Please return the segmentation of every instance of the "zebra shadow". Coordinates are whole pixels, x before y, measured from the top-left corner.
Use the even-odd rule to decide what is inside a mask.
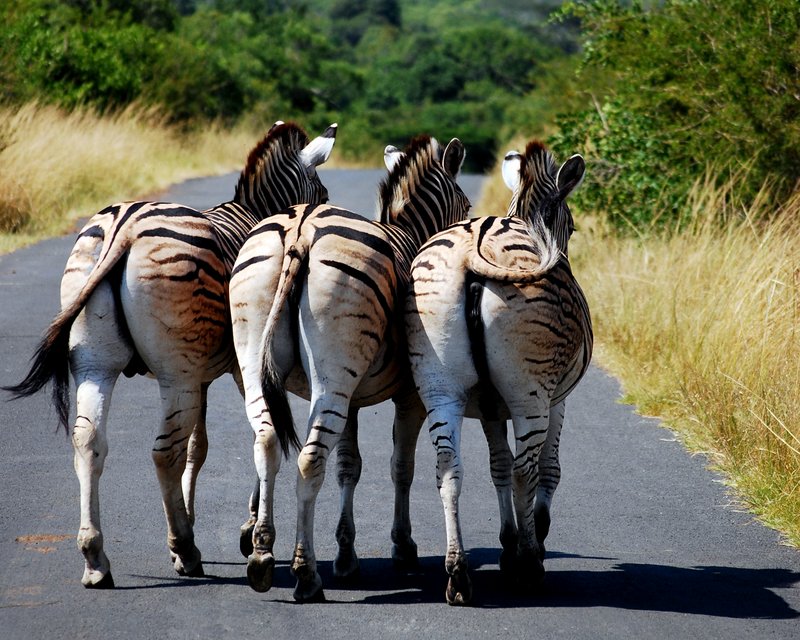
[[[788,569],[705,566],[674,566],[644,563],[615,563],[613,558],[588,557],[548,551],[545,566],[547,570],[543,584],[534,591],[526,591],[498,569],[498,549],[475,548],[468,552],[474,593],[473,606],[481,608],[576,608],[601,607],[742,619],[753,618],[779,620],[799,618],[800,613],[772,590],[798,588],[800,584],[800,572]],[[368,604],[416,604],[422,602],[444,602],[444,592],[447,580],[442,556],[420,558],[419,570],[391,577],[392,561],[361,559],[361,580],[352,587],[369,591],[362,601]],[[552,560],[573,559],[602,561],[602,569],[558,569]],[[331,588],[329,595],[335,597],[335,589],[342,588],[329,574],[322,577]]]
[[[800,618],[800,613],[773,589],[800,589],[800,572],[789,569],[706,566],[678,566],[648,563],[616,562],[614,558],[576,555],[549,550],[545,562],[546,572],[543,584],[534,591],[522,589],[517,582],[500,571],[498,566],[499,548],[473,548],[468,552],[474,593],[472,607],[507,609],[526,608],[577,609],[597,607],[742,619],[786,620]],[[376,605],[444,604],[447,580],[443,555],[421,556],[418,566],[409,571],[398,571],[388,557],[361,557],[359,576],[345,580],[333,576],[333,561],[321,560],[318,565],[328,604],[357,602]],[[118,590],[137,589],[188,588],[213,585],[247,588],[243,562],[207,562],[218,567],[223,575],[215,575],[213,569],[203,578],[160,577],[131,574],[132,578],[144,580],[146,584],[118,586]],[[277,561],[272,589],[266,600],[293,602],[291,594],[295,584],[288,561]],[[242,568],[240,575],[225,575],[231,569],[238,566]],[[598,569],[574,568],[577,560],[581,567],[600,565]]]

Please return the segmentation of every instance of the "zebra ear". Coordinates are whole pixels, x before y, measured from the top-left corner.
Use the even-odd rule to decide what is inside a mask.
[[[389,172],[391,172],[405,154],[394,146],[392,145],[386,145],[384,152],[384,162]]]
[[[583,158],[580,154],[575,154],[568,159],[560,168],[556,177],[556,181],[560,200],[564,199],[581,184],[585,174],[585,162]]]
[[[512,192],[516,192],[519,186],[522,157],[519,152],[513,150],[506,153],[502,167],[502,176],[506,185]]]
[[[301,160],[308,169],[321,165],[328,160],[332,151],[335,141],[338,125],[335,123],[328,127],[322,135],[315,138],[300,152],[300,156]]]
[[[277,120],[270,128],[268,132],[269,133],[279,126],[285,124],[284,121],[280,120]]]
[[[462,167],[465,157],[466,152],[462,142],[457,138],[453,138],[448,144],[443,155],[442,164],[446,171],[453,179],[457,179]]]

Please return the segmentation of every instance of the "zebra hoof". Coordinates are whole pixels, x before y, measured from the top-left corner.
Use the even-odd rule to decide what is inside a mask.
[[[261,593],[267,592],[272,587],[275,562],[273,554],[259,554],[253,553],[248,557],[247,570],[247,576],[250,587],[255,591]]]
[[[115,584],[111,573],[109,570],[98,582],[84,581],[82,582],[84,587],[88,589],[115,589]]]
[[[254,550],[253,543],[253,533],[256,521],[252,518],[242,525],[240,529],[240,538],[239,545],[240,551],[243,557],[248,558],[252,555]]]
[[[185,559],[179,555],[175,556],[174,563],[174,568],[179,575],[187,577],[201,577],[205,576],[204,570],[202,564],[200,551],[194,546],[188,557]]]
[[[470,604],[472,599],[472,588],[470,579],[465,570],[456,570],[450,577],[446,591],[446,600],[449,605],[456,606],[465,606]]]
[[[333,573],[335,577],[341,580],[354,580],[359,576],[360,572],[358,558],[353,548],[351,546],[348,550],[340,549],[333,563]]]
[[[416,543],[411,541],[404,544],[394,544],[392,550],[392,558],[395,569],[399,571],[409,571],[416,570],[419,566],[418,552]]]
[[[304,566],[295,570],[295,574],[297,578],[297,583],[293,595],[295,600],[299,603],[305,603],[324,602],[325,598],[322,586],[322,581],[319,575],[315,570],[312,575],[310,567]]]
[[[182,575],[189,577],[195,578],[200,577],[205,577],[204,569],[202,563],[198,563],[190,570],[186,571]]]

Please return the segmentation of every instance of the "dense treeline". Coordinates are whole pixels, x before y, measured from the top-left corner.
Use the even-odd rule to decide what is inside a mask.
[[[3,41],[0,78],[5,95],[18,103],[41,96],[67,106],[90,104],[102,109],[115,108],[135,100],[163,105],[173,120],[191,127],[211,118],[232,122],[245,116],[261,120],[277,117],[298,119],[312,129],[336,119],[343,122],[342,151],[351,155],[372,154],[388,142],[401,143],[424,129],[443,137],[459,134],[470,148],[471,169],[484,169],[492,163],[498,141],[511,135],[509,110],[534,87],[538,62],[559,58],[573,45],[562,29],[543,28],[544,9],[526,20],[508,24],[502,11],[488,12],[477,3],[435,2],[433,14],[414,3],[395,0],[335,0],[304,3],[273,0],[22,0],[0,8],[0,37]],[[557,2],[530,3],[546,9]]]
[[[547,136],[560,157],[580,150],[589,159],[588,181],[577,197],[580,206],[605,213],[614,226],[643,228],[678,217],[692,184],[711,171],[725,180],[738,177],[730,199],[746,205],[767,182],[778,203],[794,189],[800,166],[800,11],[795,0],[581,0],[563,3],[558,0],[315,0],[19,0],[0,5],[0,86],[5,99],[15,105],[36,99],[67,106],[88,105],[104,111],[135,102],[160,105],[172,122],[191,130],[212,120],[229,124],[249,119],[261,126],[272,118],[294,118],[315,129],[337,120],[343,124],[337,155],[371,161],[386,143],[401,144],[421,130],[443,137],[458,136],[467,144],[469,170],[485,170],[513,136]]]
[[[583,62],[578,78],[589,98],[581,108],[560,114],[556,148],[564,154],[580,149],[592,160],[587,181],[578,196],[584,204],[605,212],[615,225],[640,229],[681,218],[692,184],[703,181],[708,171],[729,188],[731,211],[751,205],[766,183],[776,211],[796,189],[800,171],[800,5],[794,0],[667,0],[649,3],[612,0],[587,0],[566,3],[560,15],[580,19]]]

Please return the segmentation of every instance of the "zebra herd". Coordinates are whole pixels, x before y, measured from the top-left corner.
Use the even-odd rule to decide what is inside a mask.
[[[16,397],[32,395],[50,383],[60,423],[69,432],[69,374],[76,388],[76,416],[72,428],[75,467],[80,485],[79,547],[86,561],[82,582],[88,588],[114,587],[100,525],[98,486],[108,448],[105,431],[112,390],[119,375],[151,374],[159,381],[163,414],[152,451],[167,521],[167,544],[179,575],[203,576],[202,560],[193,535],[195,482],[207,454],[206,420],[207,386],[224,373],[231,373],[240,388],[252,430],[257,482],[240,542],[251,587],[259,592],[271,588],[274,565],[273,495],[281,459],[297,448],[297,537],[291,569],[296,578],[295,599],[301,602],[324,600],[313,544],[314,510],[330,452],[337,446],[337,477],[342,495],[334,574],[346,578],[358,572],[352,497],[362,469],[357,439],[359,409],[391,399],[395,405],[391,475],[395,491],[392,556],[397,564],[413,566],[417,561],[409,507],[416,441],[426,418],[436,454],[436,477],[444,509],[447,538],[447,603],[468,604],[472,593],[457,511],[461,485],[460,430],[463,416],[479,417],[489,445],[491,473],[501,511],[501,567],[530,587],[541,582],[551,500],[560,477],[558,449],[565,399],[589,366],[593,333],[587,303],[570,269],[566,248],[574,224],[565,200],[583,178],[584,162],[577,154],[558,167],[549,151],[537,141],[505,157],[502,176],[513,193],[507,216],[466,219],[471,205],[457,183],[466,152],[456,137],[445,146],[429,136],[417,136],[403,152],[389,145],[383,154],[388,173],[379,187],[379,221],[327,204],[328,194],[316,170],[331,154],[338,126],[333,125],[312,141],[297,124],[277,122],[250,153],[231,201],[202,212],[177,204],[142,202],[114,204],[94,215],[82,229],[67,262],[61,285],[61,310],[45,332],[26,378],[8,390]],[[286,390],[311,401],[304,440],[296,435]],[[505,429],[512,420],[515,449],[512,453]]]

